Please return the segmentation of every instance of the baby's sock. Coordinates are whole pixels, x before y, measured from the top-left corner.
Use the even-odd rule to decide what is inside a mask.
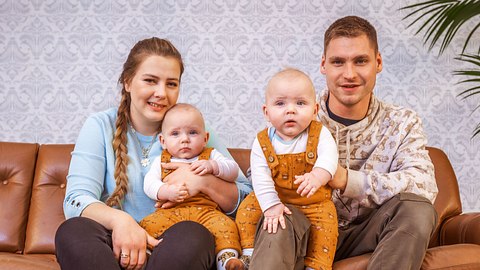
[[[245,269],[249,269],[249,266],[253,252],[254,249],[252,248],[247,248],[242,250],[242,254],[239,259],[244,263],[245,267]]]
[[[225,270],[225,266],[228,260],[234,258],[238,258],[238,253],[236,250],[232,249],[222,249],[224,250],[220,250],[216,258],[217,266],[217,270]]]
[[[305,270],[314,270],[314,268],[306,267],[305,266]]]

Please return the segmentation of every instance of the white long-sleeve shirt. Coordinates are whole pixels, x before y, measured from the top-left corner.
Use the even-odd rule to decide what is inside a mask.
[[[270,168],[268,166],[266,158],[256,137],[252,147],[251,156],[251,172],[253,187],[256,196],[262,210],[263,211],[281,202],[276,191]],[[325,169],[333,176],[337,168],[338,158],[338,153],[335,141],[327,128],[322,128],[319,138],[317,149],[317,158],[314,167]],[[301,153],[306,151],[308,135],[308,129],[300,134],[291,141],[283,141],[275,132],[275,128],[270,127],[268,131],[269,137],[277,155]]]
[[[231,182],[235,182],[240,170],[238,164],[233,160],[228,158],[223,155],[217,150],[213,149],[210,155],[210,160],[214,160],[217,162],[219,170],[215,176],[226,181]],[[153,200],[157,200],[157,193],[160,188],[164,183],[162,180],[161,157],[161,153],[160,156],[156,157],[150,169],[145,176],[144,183],[144,191],[147,196]],[[191,163],[198,160],[198,156],[190,159],[184,159],[176,158],[172,157],[170,162]]]

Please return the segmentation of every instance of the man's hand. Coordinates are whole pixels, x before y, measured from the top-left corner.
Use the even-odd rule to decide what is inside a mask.
[[[291,211],[282,203],[281,203],[268,208],[264,213],[264,221],[263,228],[264,230],[268,230],[268,233],[276,233],[278,228],[278,223],[280,223],[281,228],[284,229],[286,228],[285,219],[283,214],[291,214]]]

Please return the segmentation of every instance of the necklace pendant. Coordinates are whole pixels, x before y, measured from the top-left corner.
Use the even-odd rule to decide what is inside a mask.
[[[141,161],[141,163],[142,167],[146,167],[150,164],[150,160],[147,158],[143,158]]]

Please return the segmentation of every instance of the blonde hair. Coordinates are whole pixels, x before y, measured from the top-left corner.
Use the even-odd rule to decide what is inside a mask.
[[[290,78],[288,79],[298,78],[306,80],[309,86],[309,87],[315,97],[315,88],[313,83],[310,77],[304,72],[300,70],[295,68],[287,67],[274,74],[267,84],[266,88],[265,89],[265,99],[267,99],[269,91],[270,91],[273,82],[279,79],[281,79]]]
[[[165,126],[167,122],[165,119],[170,116],[169,115],[177,111],[185,112],[189,111],[193,111],[199,115],[202,122],[203,128],[205,128],[205,121],[203,115],[199,109],[193,105],[192,104],[182,103],[177,103],[171,107],[165,112],[162,124],[162,130],[165,130]]]
[[[123,70],[119,78],[118,83],[122,85],[121,95],[121,99],[117,113],[116,128],[112,144],[115,155],[115,163],[114,178],[116,182],[116,187],[105,203],[110,206],[117,206],[122,208],[122,201],[128,191],[128,184],[127,169],[128,163],[127,134],[130,121],[130,110],[131,98],[130,93],[125,90],[125,85],[131,82],[138,68],[147,57],[154,55],[167,57],[171,57],[177,60],[180,66],[180,79],[184,70],[183,62],[179,51],[167,40],[153,37],[151,38],[142,40],[136,43],[130,51],[126,61],[123,66]]]

